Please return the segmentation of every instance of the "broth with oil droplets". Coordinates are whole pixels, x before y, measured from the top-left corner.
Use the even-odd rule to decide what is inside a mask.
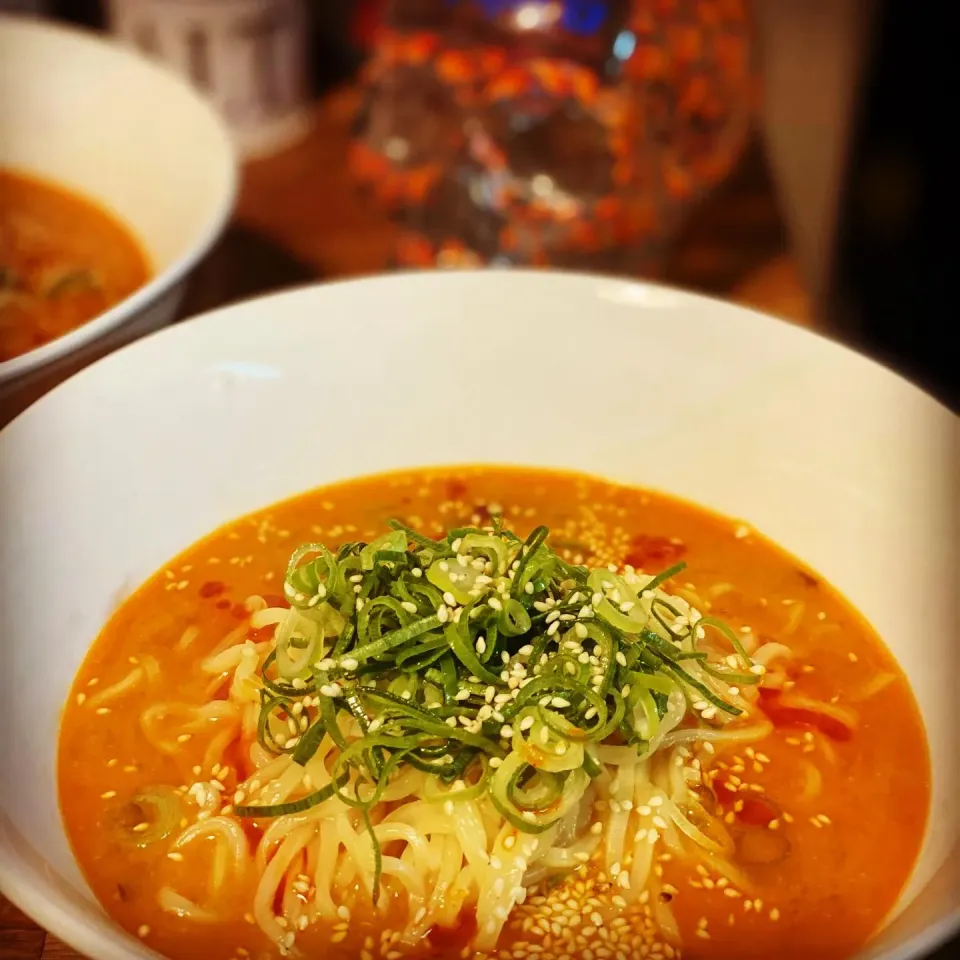
[[[459,956],[558,959],[564,956],[702,958],[847,958],[868,939],[895,903],[920,849],[928,807],[930,772],[923,727],[908,684],[886,648],[854,610],[820,578],[747,527],[672,498],[587,477],[521,468],[478,467],[413,471],[328,486],[231,523],[182,553],[122,604],[92,647],[76,679],[62,719],[59,770],[61,810],[79,865],[110,917],[169,958],[274,958],[291,952],[366,960]],[[370,543],[397,517],[431,540],[463,526],[487,527],[493,515],[522,539],[542,523],[560,563],[650,576],[685,561],[687,567],[663,584],[673,606],[726,622],[758,668],[759,685],[733,730],[754,726],[760,735],[740,741],[681,740],[653,754],[646,766],[607,767],[593,782],[591,806],[551,848],[556,868],[538,863],[529,835],[494,820],[478,798],[479,832],[499,831],[478,853],[458,831],[453,800],[431,806],[433,828],[403,815],[404,793],[374,810],[383,863],[381,898],[375,909],[365,882],[368,846],[345,847],[369,844],[358,814],[334,798],[277,820],[238,817],[235,811],[264,798],[271,763],[290,771],[289,758],[265,755],[254,723],[231,700],[247,684],[261,688],[275,674],[261,666],[292,597],[284,576],[292,552],[301,543]],[[494,947],[475,948],[487,904],[475,900],[486,869],[508,873],[520,852],[531,859],[522,886],[512,891],[493,879],[484,896],[513,897]],[[675,797],[690,795],[680,806],[690,829],[729,838],[730,855],[705,853],[668,815]],[[267,728],[293,743],[304,734],[293,686]],[[715,705],[690,693],[680,731],[693,721],[709,729],[718,722]],[[597,653],[570,632],[574,664]],[[520,719],[499,734],[502,747],[534,722]],[[314,698],[340,695],[347,680],[323,684]],[[553,697],[543,710],[570,713],[569,698]],[[533,782],[548,791],[552,774],[517,785],[518,800]],[[403,936],[418,923],[431,925],[411,944]],[[738,702],[748,694],[727,683],[723,691]],[[530,674],[495,696],[507,698],[536,672]],[[629,619],[631,602],[618,597],[618,614]],[[615,759],[619,733],[601,748]],[[483,712],[482,683],[475,702]]]

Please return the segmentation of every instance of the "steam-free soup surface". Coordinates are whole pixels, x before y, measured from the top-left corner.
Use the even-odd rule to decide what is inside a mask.
[[[50,342],[100,314],[134,292],[148,279],[148,262],[133,235],[112,214],[67,189],[24,174],[0,169],[0,363]]]
[[[515,909],[493,954],[505,958],[593,956],[601,960],[640,956],[720,958],[844,958],[861,946],[895,903],[919,851],[929,800],[929,767],[923,729],[911,692],[888,651],[856,612],[816,575],[745,526],[666,497],[583,477],[529,470],[474,468],[373,477],[319,490],[230,524],[181,554],[123,603],[93,646],[77,677],[63,716],[59,773],[62,814],[80,866],[110,917],[173,960],[278,956],[281,951],[258,929],[251,912],[257,876],[233,877],[225,890],[210,894],[217,844],[200,840],[169,856],[175,832],[196,818],[190,786],[220,778],[227,799],[250,772],[245,747],[215,718],[191,727],[173,711],[164,722],[165,753],[142,723],[145,709],[164,702],[196,707],[226,694],[221,680],[200,669],[205,656],[250,637],[248,597],[285,606],[281,583],[293,546],[318,539],[330,546],[379,536],[388,517],[399,517],[431,537],[467,523],[486,523],[497,509],[522,537],[536,524],[549,525],[554,548],[572,562],[658,571],[682,559],[688,564],[673,588],[696,597],[704,612],[725,619],[752,649],[773,642],[784,644],[785,656],[771,659],[756,706],[774,725],[760,742],[720,745],[696,759],[714,812],[736,840],[735,876],[658,851],[651,877],[652,896],[623,898],[615,879],[592,861]],[[391,913],[375,914],[359,896],[337,918],[296,930],[296,949],[309,957],[461,956],[474,928],[471,915],[409,949],[390,935]],[[179,789],[190,812],[162,842],[131,842],[131,825],[146,813],[131,801],[160,784]],[[165,890],[205,908],[206,918],[179,917]],[[670,906],[680,940],[656,928],[657,903]],[[254,845],[264,825],[244,824],[244,837]],[[302,896],[313,895],[305,874]]]

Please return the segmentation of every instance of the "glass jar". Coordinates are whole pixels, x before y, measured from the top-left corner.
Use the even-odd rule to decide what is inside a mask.
[[[392,0],[363,78],[365,99],[351,153],[352,168],[402,225],[395,258],[399,266],[548,265],[625,273],[654,272],[692,205],[729,172],[744,144],[754,115],[754,78],[750,23],[742,0]]]

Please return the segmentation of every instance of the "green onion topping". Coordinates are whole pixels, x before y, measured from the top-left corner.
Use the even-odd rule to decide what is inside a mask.
[[[435,541],[396,520],[389,532],[370,543],[347,543],[335,554],[322,544],[304,544],[293,553],[283,587],[291,608],[275,631],[275,648],[261,666],[262,693],[258,737],[265,750],[306,766],[327,736],[335,747],[327,786],[285,804],[237,806],[237,815],[262,819],[306,810],[335,796],[360,812],[372,841],[375,864],[381,856],[368,816],[399,769],[412,767],[427,774],[426,798],[447,805],[485,797],[520,832],[542,833],[580,799],[590,780],[603,772],[596,750],[604,741],[635,748],[639,758],[657,749],[666,715],[701,725],[717,725],[740,715],[735,688],[761,679],[734,632],[664,590],[683,564],[654,576],[571,565],[550,548],[547,528],[537,526],[525,540],[500,527],[458,529]]]

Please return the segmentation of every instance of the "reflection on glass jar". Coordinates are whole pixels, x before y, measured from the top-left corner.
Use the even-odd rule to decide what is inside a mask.
[[[729,172],[745,142],[754,113],[754,82],[746,0],[393,0],[365,77],[365,101],[352,151],[353,170],[402,224],[396,262],[405,266],[499,264],[578,267],[617,272],[654,271],[691,207]]]

